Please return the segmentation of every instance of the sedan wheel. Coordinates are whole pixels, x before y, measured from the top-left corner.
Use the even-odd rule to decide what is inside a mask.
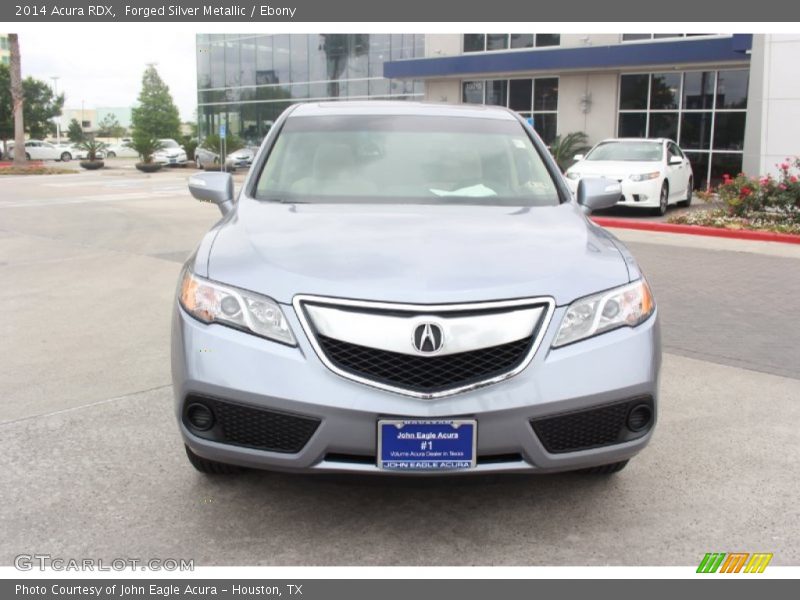
[[[110,151],[108,152],[107,153],[107,158],[115,158],[116,156],[115,152],[111,151]]]
[[[63,153],[62,153],[60,158],[62,162],[69,162],[71,159],[72,158],[70,153],[66,152],[65,152]]]
[[[661,189],[659,203],[659,208],[654,209],[654,213],[659,216],[663,216],[667,212],[669,195],[668,185],[665,181]]]

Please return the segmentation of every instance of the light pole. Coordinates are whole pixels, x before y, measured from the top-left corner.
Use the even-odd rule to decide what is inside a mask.
[[[60,136],[61,135],[60,128],[60,123],[61,119],[60,115],[55,117],[57,132],[57,142],[60,146],[61,141]],[[57,98],[58,94],[57,82],[60,77],[56,76],[52,76],[51,79],[53,82],[54,94]]]

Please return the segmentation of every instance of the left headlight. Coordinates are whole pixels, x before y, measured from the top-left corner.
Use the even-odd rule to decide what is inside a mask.
[[[566,178],[573,180],[577,180],[581,178],[581,177],[580,173],[572,171],[568,171],[566,174]]]
[[[218,323],[238,329],[272,340],[294,346],[296,342],[288,323],[280,307],[275,301],[255,293],[224,285],[199,277],[186,268],[182,275],[179,300],[182,307],[194,317],[204,323]]]
[[[655,179],[659,178],[662,174],[658,171],[655,172],[635,174],[630,175],[629,178],[631,181],[638,182]]]
[[[630,284],[576,300],[569,307],[562,321],[552,346],[559,347],[615,329],[626,326],[633,327],[645,321],[655,311],[655,303],[647,281],[643,278]]]

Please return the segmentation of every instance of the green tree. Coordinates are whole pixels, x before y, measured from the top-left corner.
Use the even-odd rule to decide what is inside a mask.
[[[24,131],[29,134],[31,138],[42,138],[55,129],[52,119],[57,116],[61,115],[64,102],[64,94],[55,96],[50,86],[44,81],[28,77],[22,81]],[[10,71],[8,65],[0,64],[0,138],[4,143],[14,137],[14,129],[10,83]]]
[[[127,132],[126,128],[121,125],[115,115],[109,113],[105,115],[98,125],[98,129],[96,135],[100,137],[119,138],[124,136]]]
[[[81,126],[77,119],[74,118],[70,121],[67,132],[67,136],[70,141],[75,144],[82,142],[85,138],[85,135]]]
[[[573,157],[577,154],[583,154],[589,150],[588,137],[585,133],[580,131],[566,134],[565,136],[557,135],[550,147],[550,152],[563,172],[575,162]]]
[[[179,113],[167,86],[160,77],[155,67],[151,65],[145,70],[142,81],[142,87],[138,99],[139,105],[132,110],[132,129],[143,138],[169,138],[177,140],[180,136],[180,118]]]

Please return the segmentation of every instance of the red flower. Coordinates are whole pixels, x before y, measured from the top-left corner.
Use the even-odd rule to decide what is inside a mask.
[[[752,190],[749,187],[745,186],[746,187],[742,187],[740,193],[740,197],[744,198],[752,194]]]
[[[793,176],[790,177],[790,182],[793,183],[797,183],[798,181],[798,177],[793,175]]]
[[[790,166],[788,162],[783,162],[785,163],[781,163],[780,168],[784,171],[788,171],[788,170]]]

